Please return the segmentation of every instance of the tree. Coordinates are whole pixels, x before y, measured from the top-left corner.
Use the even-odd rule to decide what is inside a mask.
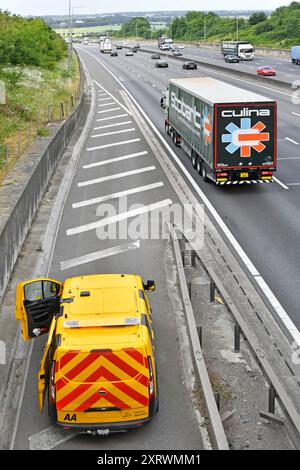
[[[250,16],[249,20],[249,24],[252,26],[262,22],[266,20],[267,19],[267,15],[263,12],[255,12]]]

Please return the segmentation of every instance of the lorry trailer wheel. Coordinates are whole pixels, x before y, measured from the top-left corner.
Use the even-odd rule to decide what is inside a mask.
[[[205,182],[208,182],[207,172],[205,163],[203,162],[202,161],[201,168],[201,175],[202,177]]]
[[[197,166],[197,156],[195,152],[192,152],[191,161],[192,161],[192,165],[196,170]]]
[[[175,146],[179,146],[177,138],[177,134],[175,130],[173,133],[173,141],[175,145]]]
[[[201,159],[198,157],[196,157],[196,168],[199,175],[201,174]]]

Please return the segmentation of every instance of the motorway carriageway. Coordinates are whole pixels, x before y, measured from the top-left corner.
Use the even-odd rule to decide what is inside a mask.
[[[300,280],[300,252],[299,248],[300,232],[300,117],[300,106],[292,103],[292,92],[274,90],[267,79],[265,85],[234,77],[220,72],[216,72],[199,67],[197,71],[187,71],[182,69],[182,62],[169,58],[169,69],[158,69],[154,67],[155,60],[151,60],[150,54],[139,51],[132,57],[125,57],[125,49],[118,51],[118,57],[112,57],[100,54],[98,46],[79,47],[80,54],[85,60],[92,55],[111,70],[139,103],[163,136],[171,143],[164,130],[164,113],[159,104],[162,94],[165,90],[170,77],[210,76],[263,95],[278,102],[278,169],[275,183],[269,184],[217,187],[213,184],[204,183],[201,178],[192,167],[191,163],[183,151],[171,144],[174,151],[191,174],[264,279],[298,328],[300,328],[300,315],[298,305],[298,295]],[[91,65],[95,70],[102,66],[94,59]]]
[[[281,80],[288,83],[292,83],[296,80],[300,80],[300,66],[291,63],[291,59],[259,56],[256,52],[253,61],[242,61],[238,64],[234,63],[226,63],[222,54],[218,50],[211,48],[185,46],[183,52],[183,56],[189,60],[197,60],[220,66],[227,67],[228,70],[233,69],[239,70],[257,75],[257,68],[262,65],[274,67],[277,74],[275,78],[271,77],[267,77],[269,82],[276,81],[276,79]],[[141,45],[142,48],[152,50],[156,52],[159,51],[156,43]],[[168,55],[172,56],[172,52],[162,51]]]

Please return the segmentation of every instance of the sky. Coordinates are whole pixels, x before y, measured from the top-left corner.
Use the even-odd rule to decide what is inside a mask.
[[[207,10],[209,5],[209,10],[231,10],[236,9],[240,10],[257,9],[274,9],[280,6],[290,4],[292,0],[262,0],[232,0],[210,0],[209,2],[202,0],[166,0],[151,0],[151,2],[138,0],[111,0],[71,0],[74,8],[74,14],[85,13],[98,13],[132,11],[152,11],[185,10]],[[0,9],[4,10],[8,10],[13,13],[23,15],[62,15],[68,13],[69,0],[0,0]],[[75,8],[80,6],[86,8]]]

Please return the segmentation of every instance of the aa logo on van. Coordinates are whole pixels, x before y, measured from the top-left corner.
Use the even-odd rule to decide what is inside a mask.
[[[251,157],[251,152],[253,148],[257,153],[261,153],[267,146],[262,142],[269,142],[270,138],[270,134],[267,132],[263,132],[266,127],[264,123],[260,121],[251,127],[251,118],[242,118],[240,121],[240,128],[236,124],[232,122],[226,126],[226,130],[230,133],[228,134],[222,134],[222,143],[230,143],[226,148],[227,152],[232,154],[238,150],[240,150],[240,157]]]
[[[71,414],[67,413],[64,418],[64,421],[66,421],[70,422],[75,421],[76,423],[77,419],[76,414]]]

